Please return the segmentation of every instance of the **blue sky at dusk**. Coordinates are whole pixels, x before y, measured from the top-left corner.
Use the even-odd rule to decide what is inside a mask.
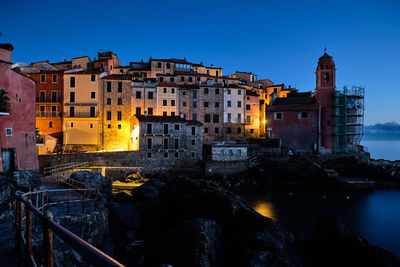
[[[217,65],[224,67],[224,74],[230,74],[237,70],[256,73],[259,78],[268,78],[276,82],[294,86],[302,91],[315,90],[315,71],[318,59],[326,45],[328,53],[334,57],[337,69],[337,86],[350,85],[361,85],[366,87],[366,125],[394,121],[400,122],[400,1],[226,1],[53,1],[15,1],[3,0],[0,21],[0,43],[9,42],[14,45],[13,62],[31,62],[41,60],[60,61],[86,55],[96,57],[99,48],[115,51],[125,66],[131,61],[146,60],[151,56],[155,58],[186,58],[191,62]]]

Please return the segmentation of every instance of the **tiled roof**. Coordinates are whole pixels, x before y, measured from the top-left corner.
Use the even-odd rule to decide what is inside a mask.
[[[68,75],[83,74],[99,74],[102,72],[98,70],[81,70],[83,71],[71,72],[64,72],[65,75],[70,74]],[[72,68],[71,70],[73,70]]]
[[[131,74],[111,74],[113,75],[109,75],[105,76],[102,78],[100,79],[115,80],[132,80],[133,75]]]
[[[315,97],[310,94],[312,93],[296,93],[296,95],[292,96],[288,95],[288,97],[284,98],[277,98],[272,104],[273,106],[286,105],[297,105],[312,104],[316,103],[316,101]]]
[[[178,85],[178,84],[170,82],[159,82],[157,86],[172,87],[177,87]]]
[[[158,122],[166,122],[185,123],[202,125],[202,123],[198,121],[194,120],[187,120],[178,116],[158,116],[140,115],[135,115],[139,121]]]
[[[188,64],[192,64],[184,59],[178,59],[172,58],[170,59],[151,59],[148,61],[154,61],[169,62],[175,63]]]
[[[15,48],[9,43],[0,43],[0,48],[3,49],[11,51]]]

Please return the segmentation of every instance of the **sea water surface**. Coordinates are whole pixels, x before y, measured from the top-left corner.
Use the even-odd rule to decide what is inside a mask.
[[[323,189],[302,189],[278,188],[274,187],[265,189],[258,187],[250,186],[248,187],[241,187],[235,190],[238,194],[242,196],[253,209],[265,216],[269,217],[285,226],[288,229],[299,234],[302,238],[309,238],[311,235],[317,220],[321,216],[334,216],[340,218],[344,225],[355,234],[359,235],[367,239],[371,244],[379,246],[390,251],[398,257],[400,257],[400,190],[385,190],[381,189],[375,190]]]
[[[371,154],[371,158],[376,159],[396,160],[400,160],[400,140],[393,140],[371,139],[362,139],[361,144],[362,145],[366,147],[367,147],[368,152]]]

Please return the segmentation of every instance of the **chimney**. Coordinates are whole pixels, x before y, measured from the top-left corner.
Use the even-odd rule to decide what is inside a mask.
[[[215,65],[211,64],[211,68],[215,67],[213,66]]]
[[[142,64],[143,62],[143,57],[141,60]]]
[[[184,55],[184,59],[186,62],[186,57]]]
[[[149,61],[153,60],[152,59],[152,57],[149,57]]]

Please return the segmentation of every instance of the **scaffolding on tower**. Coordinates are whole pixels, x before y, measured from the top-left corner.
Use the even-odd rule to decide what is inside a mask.
[[[344,153],[360,151],[360,143],[363,135],[364,115],[364,99],[365,89],[364,87],[354,86],[349,90],[345,85],[342,90],[335,90],[334,109],[335,107],[334,130],[334,138],[335,144],[334,148],[335,152]]]

